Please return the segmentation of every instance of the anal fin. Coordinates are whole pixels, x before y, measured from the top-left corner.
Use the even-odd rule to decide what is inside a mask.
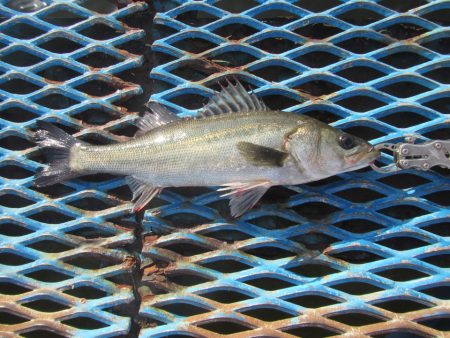
[[[231,215],[234,217],[238,217],[240,216],[255,205],[270,187],[271,183],[268,181],[257,181],[253,182],[248,182],[242,183],[238,182],[226,184],[223,188],[217,190],[221,192],[226,191],[220,196],[230,196],[230,203]]]
[[[133,211],[136,212],[140,211],[157,195],[161,192],[162,188],[153,186],[135,177],[131,176],[127,176],[126,179],[127,183],[132,191],[133,195],[132,200],[134,203]]]

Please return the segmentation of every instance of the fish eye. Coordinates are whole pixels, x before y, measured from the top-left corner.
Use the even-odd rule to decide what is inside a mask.
[[[343,133],[345,134],[340,135],[339,140],[339,144],[343,149],[348,150],[354,147],[355,145],[354,138],[350,135]]]

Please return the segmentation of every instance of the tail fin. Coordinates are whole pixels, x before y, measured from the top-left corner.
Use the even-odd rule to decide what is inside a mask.
[[[35,178],[34,185],[39,187],[46,186],[58,183],[80,175],[70,169],[70,150],[74,145],[81,144],[82,142],[53,125],[47,122],[38,121],[38,126],[40,129],[35,133],[34,138],[35,142],[40,146],[46,157],[49,164],[45,169],[36,174]]]

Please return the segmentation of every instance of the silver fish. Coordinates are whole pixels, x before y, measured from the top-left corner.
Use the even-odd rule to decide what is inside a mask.
[[[43,129],[36,132],[36,141],[49,155],[50,165],[36,175],[35,185],[42,186],[54,184],[83,174],[102,173],[126,175],[128,184],[133,192],[134,210],[140,210],[165,187],[196,186],[218,186],[222,196],[230,196],[231,214],[236,218],[253,207],[270,187],[276,185],[294,185],[313,181],[367,166],[379,156],[379,152],[366,142],[312,118],[298,114],[271,110],[254,93],[249,94],[238,81],[222,88],[221,92],[214,94],[203,110],[202,115],[196,118],[180,118],[159,104],[149,105],[153,113],[148,112],[137,121],[138,131],[134,139],[118,144],[99,146],[93,146],[76,139],[51,124],[41,123]]]

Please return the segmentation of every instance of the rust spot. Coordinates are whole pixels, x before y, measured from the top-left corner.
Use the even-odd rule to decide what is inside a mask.
[[[143,274],[147,276],[148,276],[152,274],[156,273],[160,270],[159,269],[155,264],[153,264],[149,266],[145,268],[144,267]]]
[[[117,288],[122,289],[130,289],[130,286],[125,284],[116,284]]]
[[[316,96],[312,95],[308,92],[304,90],[298,89],[296,89],[296,90],[302,98],[303,99],[313,101],[319,99]]]
[[[131,256],[127,256],[123,261],[124,265],[124,267],[129,268],[133,267],[136,263],[136,261],[135,257]]]
[[[126,7],[128,4],[137,3],[143,4],[146,3],[150,5],[154,1],[150,0],[127,0],[125,5],[123,2],[119,1],[118,0],[118,4],[119,8]]]
[[[150,294],[142,296],[142,302],[149,302],[153,300],[155,296],[156,295]]]
[[[64,81],[60,81],[52,80],[45,78],[43,78],[44,82],[51,84],[59,84],[64,83]]]
[[[160,275],[165,275],[165,274],[168,270],[172,270],[175,266],[174,264],[170,264],[166,262],[160,261],[159,261],[151,264],[152,265],[146,266],[143,270],[143,274],[144,276],[148,276],[153,275],[151,276]]]
[[[144,320],[139,321],[140,326],[143,328],[152,328],[157,326],[157,323],[153,321],[147,320],[144,319]]]
[[[166,284],[167,282],[166,277],[160,274],[153,273],[153,274],[145,277],[147,277],[145,280],[154,284]]]
[[[201,71],[207,73],[205,74],[211,75],[218,72],[224,72],[228,70],[230,68],[221,65],[203,57],[195,57],[195,58],[184,61],[184,65],[192,68],[195,70]]]
[[[168,263],[170,264],[164,263],[168,265],[167,266],[163,268],[163,273],[164,275],[168,274],[172,271],[176,269],[177,265],[173,262]]]
[[[102,68],[93,67],[88,65],[86,65],[89,69],[90,70],[93,72],[97,72],[101,71]]]
[[[103,76],[103,80],[104,80],[108,81],[111,85],[117,89],[127,89],[139,87],[135,83],[127,82],[115,76],[108,74]]]
[[[125,50],[119,49],[116,50],[126,58],[135,58],[140,55],[133,54]]]
[[[122,114],[130,114],[129,110],[126,107],[120,106],[117,107],[118,109],[121,113]],[[133,113],[134,115],[134,112],[130,112]]]
[[[155,235],[146,235],[148,236],[144,236],[143,241],[143,245],[147,245],[155,242],[159,237]]]

